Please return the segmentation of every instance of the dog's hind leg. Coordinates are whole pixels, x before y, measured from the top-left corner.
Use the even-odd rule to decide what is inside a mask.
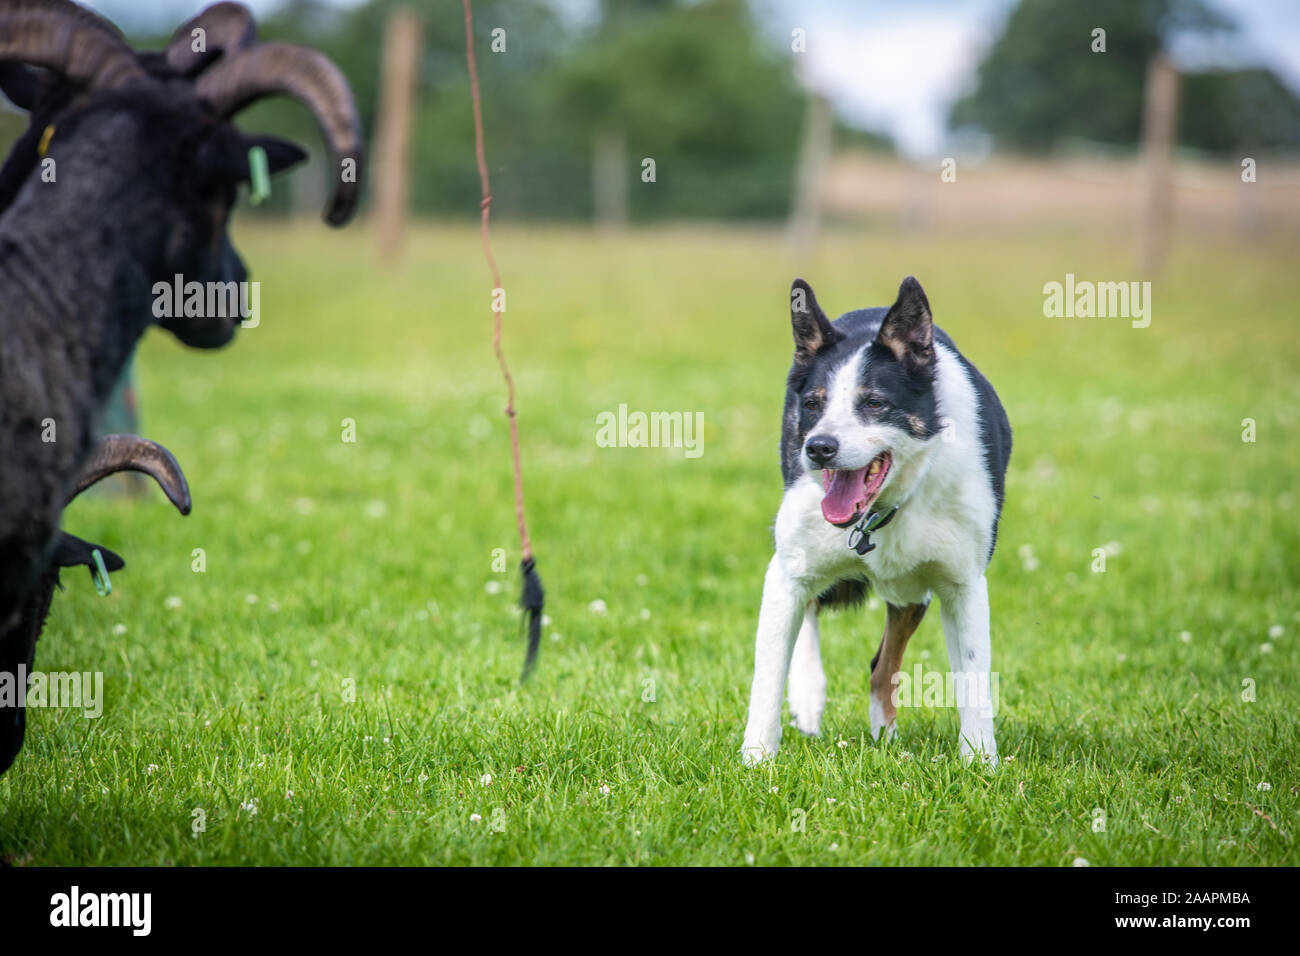
[[[928,607],[927,603],[902,606],[887,604],[886,624],[880,646],[872,660],[869,712],[873,739],[880,739],[881,730],[885,731],[887,741],[896,737],[896,707],[893,700],[894,678],[901,668],[902,659],[906,646],[923,618]]]
[[[742,754],[746,764],[754,765],[777,753],[782,733],[781,718],[783,695],[789,670],[792,651],[804,608],[811,596],[788,574],[779,554],[773,557],[766,574],[755,644],[755,666],[748,717],[742,745]]]
[[[794,726],[807,736],[818,736],[826,699],[826,679],[820,656],[817,602],[809,602],[804,611],[803,622],[797,637],[791,662],[787,694]]]

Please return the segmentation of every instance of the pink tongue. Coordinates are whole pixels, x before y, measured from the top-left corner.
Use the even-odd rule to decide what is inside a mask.
[[[867,502],[867,495],[865,484],[866,467],[851,471],[838,470],[833,472],[830,480],[826,485],[826,493],[821,504],[822,511],[825,519],[832,524],[841,525],[848,523],[864,508]]]

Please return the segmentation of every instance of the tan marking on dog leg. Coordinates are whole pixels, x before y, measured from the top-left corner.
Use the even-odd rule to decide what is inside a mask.
[[[904,652],[909,641],[924,617],[929,604],[920,604],[898,607],[887,603],[887,616],[883,637],[870,678],[871,698],[878,708],[885,728],[893,728],[896,718],[896,709],[893,699],[894,688],[893,677],[900,671]],[[873,726],[873,735],[879,732],[879,727]]]

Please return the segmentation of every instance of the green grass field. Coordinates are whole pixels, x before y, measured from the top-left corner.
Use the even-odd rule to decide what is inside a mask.
[[[104,672],[104,716],[33,710],[25,750],[0,784],[0,856],[10,864],[823,864],[1248,865],[1300,863],[1300,656],[1298,247],[1182,243],[1154,288],[1151,327],[1134,330],[1126,319],[1052,319],[1041,314],[1045,281],[1136,279],[1127,241],[1046,236],[969,240],[832,233],[804,273],[829,311],[889,303],[904,274],[922,279],[940,323],[999,389],[1016,432],[1007,503],[990,575],[1001,766],[993,772],[960,765],[954,710],[902,709],[894,746],[869,741],[867,666],[884,622],[883,606],[832,616],[822,631],[830,698],[820,740],[788,731],[776,762],[746,770],[739,759],[759,595],[781,488],[777,454],[782,383],[791,354],[787,295],[794,269],[776,233],[700,228],[637,232],[622,240],[557,229],[496,228],[495,240],[507,287],[507,344],[518,382],[529,512],[551,616],[536,677],[521,689],[517,559],[502,388],[490,349],[489,279],[472,227],[419,230],[400,269],[380,268],[367,232],[244,225],[235,238],[261,285],[262,322],[221,353],[188,352],[161,331],[146,336],[139,363],[145,433],[174,451],[193,486],[194,514],[180,519],[156,491],[139,503],[88,496],[69,509],[64,525],[128,559],[108,600],[71,572],[37,651],[38,669]],[[704,451],[596,447],[596,416],[623,403],[633,410],[703,412]],[[938,614],[927,616],[904,663],[947,669]],[[507,550],[509,571],[493,571],[494,549]]]

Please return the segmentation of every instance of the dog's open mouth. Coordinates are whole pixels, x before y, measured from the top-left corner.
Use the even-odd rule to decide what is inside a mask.
[[[883,452],[871,461],[867,467],[854,470],[823,470],[822,475],[826,492],[821,505],[824,518],[833,525],[844,527],[851,525],[866,512],[867,508],[879,493],[892,464],[892,455],[888,452]]]

